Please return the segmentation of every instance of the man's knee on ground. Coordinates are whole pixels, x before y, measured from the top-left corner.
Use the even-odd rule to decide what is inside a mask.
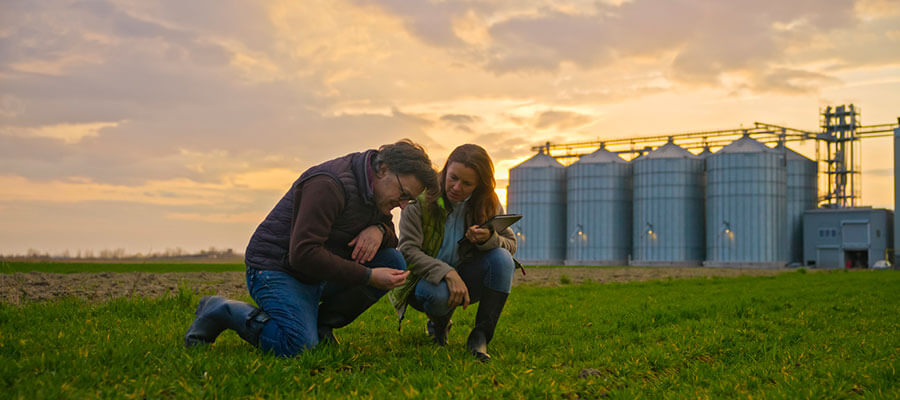
[[[264,348],[264,350],[270,351],[277,356],[286,358],[296,356],[304,351],[315,347],[318,343],[317,331],[313,330],[308,332],[304,332],[276,327],[280,331],[277,335],[277,340],[270,342],[268,348]]]

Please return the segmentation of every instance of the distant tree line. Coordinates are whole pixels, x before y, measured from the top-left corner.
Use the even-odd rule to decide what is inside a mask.
[[[107,260],[114,259],[156,259],[179,258],[229,258],[240,257],[242,254],[235,253],[232,248],[224,249],[220,249],[213,247],[193,253],[186,251],[180,247],[176,247],[158,251],[150,251],[146,253],[127,254],[124,248],[108,249],[104,249],[96,252],[90,249],[83,250],[79,249],[73,252],[68,249],[56,253],[52,253],[33,248],[29,248],[24,255],[18,254],[14,254],[6,255],[0,254],[0,258],[9,259],[21,258],[30,259],[45,259],[92,260],[103,259]]]

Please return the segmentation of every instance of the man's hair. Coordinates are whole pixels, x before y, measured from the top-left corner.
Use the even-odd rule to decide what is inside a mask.
[[[419,145],[408,139],[403,139],[395,143],[384,145],[379,148],[376,160],[378,165],[385,165],[390,171],[399,175],[412,175],[425,186],[426,191],[434,191],[438,190],[437,174],[433,167],[429,158],[424,149]]]

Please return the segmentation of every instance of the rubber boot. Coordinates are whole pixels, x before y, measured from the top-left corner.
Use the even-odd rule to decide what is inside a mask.
[[[454,311],[452,311],[445,316],[439,317],[435,317],[429,316],[429,319],[426,325],[426,332],[431,338],[433,343],[442,346],[446,346],[448,343],[448,339],[449,331],[452,326],[452,322],[451,317]]]
[[[383,294],[378,295],[374,292],[378,290],[364,285],[355,287],[351,288],[322,302],[319,307],[318,314],[318,337],[320,343],[329,344],[338,344],[340,343],[334,335],[333,330],[344,327],[350,323],[379,300]]]
[[[272,318],[262,310],[250,304],[225,298],[220,296],[207,296],[201,299],[196,311],[196,317],[184,338],[185,346],[190,347],[205,343],[213,343],[220,334],[226,329],[231,329],[237,332],[240,337],[255,347],[258,346],[259,335],[266,322]]]
[[[492,339],[498,320],[506,302],[508,294],[485,288],[480,301],[476,315],[475,325],[467,340],[467,348],[479,361],[486,362],[490,361],[491,356],[487,352],[487,345]]]

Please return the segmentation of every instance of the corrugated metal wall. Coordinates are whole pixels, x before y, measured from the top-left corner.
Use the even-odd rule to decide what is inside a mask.
[[[631,165],[619,156],[602,148],[589,155],[584,156],[567,168],[567,242],[566,265],[626,265],[631,251],[631,216],[632,212],[631,173]]]
[[[803,215],[806,210],[815,209],[817,205],[817,163],[783,145],[775,146],[775,151],[783,154],[786,160],[786,226],[788,262],[803,263]]]
[[[706,224],[707,260],[703,265],[754,264],[764,264],[775,266],[787,262],[786,229],[786,172],[784,155],[777,153],[746,135],[706,159],[707,179]]]
[[[565,235],[566,223],[566,168],[553,158],[541,152],[528,160],[510,169],[509,182],[507,196],[508,212],[525,215],[513,227],[518,239],[517,259],[526,264],[540,265],[563,264],[566,251]]]
[[[699,265],[704,259],[706,247],[704,232],[704,160],[671,142],[648,154],[633,160],[634,182],[633,202],[634,211],[632,240],[634,245],[632,265]]]

